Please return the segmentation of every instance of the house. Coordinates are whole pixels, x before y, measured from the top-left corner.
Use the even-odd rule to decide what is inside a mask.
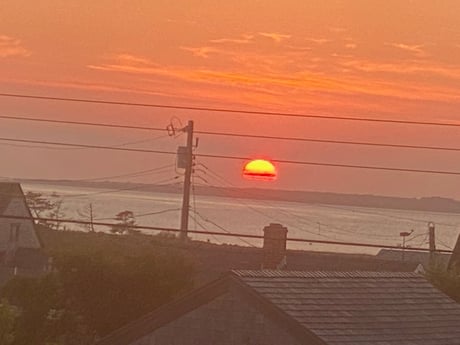
[[[459,234],[456,245],[452,253],[449,263],[449,268],[454,268],[460,270],[460,236]]]
[[[448,254],[436,252],[435,253],[415,251],[405,250],[381,249],[376,256],[376,258],[384,260],[388,260],[406,262],[411,262],[415,263],[420,264],[426,269],[433,265],[446,269],[452,254]]]
[[[0,185],[0,286],[15,275],[37,276],[46,272],[48,268],[48,258],[42,251],[42,247],[35,228],[35,224],[31,218],[32,216],[26,202],[25,196],[19,183],[8,183],[2,182]],[[7,216],[20,217],[24,217],[27,219],[9,218]]]
[[[422,276],[415,273],[395,272],[318,272],[268,270],[234,271],[226,276],[207,285],[172,303],[166,305],[101,339],[96,345],[144,345],[195,344],[206,345],[210,344],[235,345],[239,344],[280,345],[460,345],[460,305],[436,289]]]

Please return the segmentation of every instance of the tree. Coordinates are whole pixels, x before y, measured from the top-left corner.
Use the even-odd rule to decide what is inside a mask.
[[[130,257],[124,256],[111,256],[109,252],[104,251],[90,254],[76,254],[72,252],[61,252],[55,259],[57,271],[41,278],[13,278],[2,290],[2,295],[21,310],[16,325],[17,336],[11,345],[46,345],[50,344],[71,345],[88,345],[93,343],[96,337],[102,337],[124,325],[137,319],[161,305],[170,301],[180,293],[193,287],[193,271],[190,264],[181,257],[169,254],[163,256],[148,254]]]
[[[91,345],[94,339],[94,336],[87,326],[82,323],[82,317],[77,314],[69,306],[66,295],[59,277],[57,274],[53,273],[41,278],[31,278],[17,277],[7,283],[2,290],[2,295],[8,298],[19,310],[18,316],[16,320],[15,329],[16,333],[11,345],[27,345],[32,344],[39,345],[60,344]]]
[[[25,195],[26,201],[28,206],[32,211],[35,215],[35,216],[39,218],[43,216],[44,216],[44,214],[50,211],[54,208],[54,203],[50,200],[49,199],[44,197],[41,193],[29,191]]]
[[[135,218],[133,212],[128,210],[127,210],[119,212],[115,217],[115,220],[119,222],[118,223],[113,225],[110,231],[113,233],[118,234],[126,234],[130,233],[135,232],[133,228],[132,228],[135,224]]]
[[[56,200],[54,201],[48,198],[44,197],[41,193],[29,191],[25,195],[26,201],[28,206],[31,210],[34,215],[38,218],[53,218],[57,220],[53,222],[42,221],[38,221],[38,224],[44,225],[56,230],[60,229],[61,222],[58,220],[64,217],[62,210],[62,200]],[[58,199],[60,195],[53,193],[52,198]]]
[[[77,211],[78,215],[82,218],[82,220],[89,222],[89,224],[82,224],[81,226],[89,232],[93,232],[95,231],[93,221],[94,223],[94,214],[93,205],[94,204],[90,203],[88,205],[81,209]]]
[[[16,319],[18,315],[16,309],[10,305],[6,299],[3,299],[0,304],[0,344],[7,345],[13,344],[14,339],[15,337],[14,330],[16,322]]]
[[[59,220],[64,217],[64,213],[62,211],[62,200],[58,200],[53,203],[53,207],[48,216],[50,218],[55,219],[55,221],[49,222],[49,226],[54,230],[60,230],[60,227],[62,223],[63,222]]]

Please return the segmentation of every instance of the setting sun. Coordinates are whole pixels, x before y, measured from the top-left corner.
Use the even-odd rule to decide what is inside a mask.
[[[277,176],[277,171],[275,166],[270,161],[262,159],[257,159],[249,162],[245,164],[243,171],[243,176],[249,179],[252,179],[270,181],[275,180]]]

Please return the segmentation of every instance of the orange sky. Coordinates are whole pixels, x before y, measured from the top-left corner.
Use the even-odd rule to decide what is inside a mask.
[[[195,0],[182,1],[150,0],[66,0],[2,0],[0,10],[0,92],[94,98],[183,105],[217,106],[230,108],[439,121],[460,121],[460,2],[456,0],[437,2],[430,0],[266,0],[227,1]],[[172,116],[195,120],[197,129],[352,140],[368,140],[429,145],[458,146],[459,129],[446,129],[255,117],[165,111],[17,100],[1,98],[0,109],[3,114],[137,124],[164,127]],[[260,154],[277,158],[373,165],[399,166],[424,169],[460,170],[458,154],[324,145],[209,138],[204,137],[198,152],[243,155]],[[459,177],[429,176],[336,169],[281,166],[279,179],[275,183],[256,186],[400,195],[439,195],[460,197]],[[91,162],[84,171],[62,152],[5,146],[0,146],[0,153],[17,160],[18,154],[24,159],[5,168],[0,176],[47,177],[86,177],[145,169],[145,156],[104,154],[104,165],[100,164],[100,152],[74,152],[75,156]],[[9,136],[112,144],[134,140],[146,133],[32,125],[2,120],[1,137]],[[206,164],[213,166],[235,183],[242,183],[235,162],[222,163],[209,160]],[[174,149],[179,144],[168,139],[148,144],[150,148]],[[152,166],[168,157],[150,157]],[[37,168],[36,161],[48,163]],[[125,160],[133,160],[127,168]]]

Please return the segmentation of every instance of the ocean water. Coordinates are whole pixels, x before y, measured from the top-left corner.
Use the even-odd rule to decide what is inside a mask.
[[[428,222],[434,222],[436,226],[436,244],[438,249],[450,249],[454,247],[460,231],[460,214],[383,209],[276,201],[267,201],[196,195],[192,196],[189,229],[259,235],[263,235],[263,228],[271,223],[280,223],[288,228],[288,238],[301,238],[309,240],[320,240],[402,246],[401,232],[413,232],[406,240],[406,245],[414,247],[428,247]],[[181,194],[144,192],[135,190],[116,191],[104,189],[73,187],[46,184],[23,184],[23,190],[39,192],[50,197],[55,192],[62,201],[62,210],[65,218],[89,220],[81,215],[91,202],[95,221],[111,222],[119,211],[129,210],[133,212],[138,225],[176,228],[180,227],[180,210],[182,199]],[[288,242],[288,248],[324,251],[375,254],[379,249],[327,244]],[[262,239],[245,239],[216,235],[190,235],[194,239],[204,240],[216,243],[262,246]],[[83,227],[73,224],[67,224],[68,229],[85,231]],[[107,227],[98,227],[96,231],[109,231]],[[144,231],[152,234],[158,231]]]

